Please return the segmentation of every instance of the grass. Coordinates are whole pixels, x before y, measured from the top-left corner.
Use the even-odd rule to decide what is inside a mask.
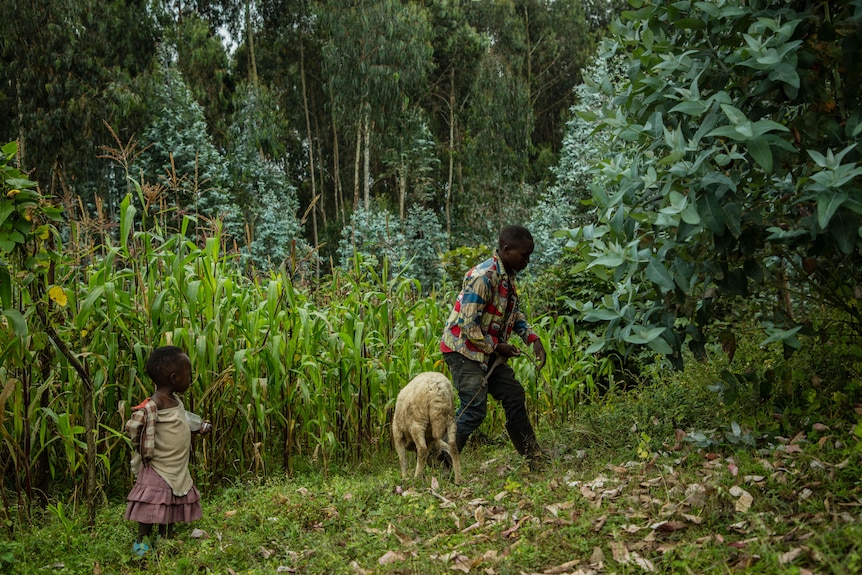
[[[427,574],[459,572],[491,575],[621,573],[857,573],[862,567],[862,497],[860,452],[851,421],[809,422],[785,436],[732,424],[733,410],[707,401],[708,393],[673,380],[584,408],[568,426],[537,427],[552,460],[541,470],[531,471],[504,436],[481,436],[463,452],[464,485],[455,486],[439,466],[430,465],[424,481],[400,482],[395,452],[386,450],[349,468],[330,467],[326,476],[308,466],[291,476],[202,488],[204,517],[193,525],[179,527],[175,539],[159,542],[158,551],[144,560],[133,558],[130,547],[137,526],[122,519],[125,504],[120,496],[101,507],[94,528],[86,528],[84,511],[46,509],[30,529],[0,544],[0,572],[97,574],[288,573],[323,574]]]

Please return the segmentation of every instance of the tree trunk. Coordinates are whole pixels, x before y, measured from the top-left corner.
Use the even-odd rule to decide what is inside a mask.
[[[97,433],[96,420],[94,408],[94,384],[86,368],[71,351],[59,336],[54,328],[49,322],[43,307],[37,307],[37,312],[45,327],[49,337],[60,352],[64,355],[81,379],[83,384],[82,400],[86,445],[86,455],[85,459],[87,474],[85,489],[85,497],[88,509],[88,524],[93,525],[95,521],[96,465],[96,455]]]
[[[405,222],[405,211],[407,187],[407,170],[406,161],[402,160],[400,165],[398,182],[399,204],[399,211],[400,221]]]
[[[22,172],[26,172],[25,165],[25,147],[24,128],[23,111],[24,109],[22,101],[20,80],[16,80],[16,91],[18,115],[19,134],[18,135],[18,145],[17,158],[18,164]]]
[[[357,124],[357,134],[355,154],[354,177],[354,199],[353,206],[355,210],[360,206],[360,172],[361,150],[362,132],[363,120],[361,116]]]
[[[337,126],[334,105],[331,110],[333,138],[333,182],[334,190],[333,190],[336,215],[336,219],[340,211],[341,221],[346,224],[346,211],[344,205],[344,201],[342,185],[340,175],[339,143]]]
[[[455,128],[455,74],[454,67],[450,69],[449,119],[449,162],[448,179],[446,191],[445,211],[446,215],[447,243],[447,247],[451,247],[452,240],[451,215],[452,188],[454,181],[454,166],[455,144],[454,140]]]
[[[328,218],[324,198],[324,187],[325,175],[323,169],[323,159],[320,132],[320,127],[318,119],[315,116],[314,128],[315,138],[318,142],[317,151],[317,167],[318,173],[317,181],[320,185],[321,191],[317,194],[319,197],[318,203],[324,228],[328,227]]]
[[[311,128],[306,86],[306,80],[304,62],[304,51],[302,39],[300,37],[300,75],[303,103],[307,133],[309,170],[311,181],[312,225],[313,223],[313,241],[315,249],[319,244],[318,226],[317,219],[318,203],[315,201],[317,198],[315,174],[313,136]],[[315,258],[315,277],[319,279],[319,260]]]
[[[528,7],[525,3],[524,10],[526,46],[526,81],[528,94],[527,95],[527,101],[531,106],[531,110],[534,105],[534,96],[532,88],[532,60],[533,46],[531,45],[530,30],[530,16]],[[530,150],[530,133],[528,129],[525,135],[525,150]]]
[[[370,136],[373,125],[370,119],[370,113],[366,111],[364,126],[364,160],[363,177],[364,203],[366,211],[370,211]]]
[[[254,48],[253,33],[251,25],[251,0],[245,0],[245,22],[248,50],[249,72],[249,78],[253,86],[257,86],[257,77],[256,62],[254,52]]]

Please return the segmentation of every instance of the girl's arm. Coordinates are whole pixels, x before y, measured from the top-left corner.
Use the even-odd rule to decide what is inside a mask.
[[[142,460],[145,462],[152,457],[152,453],[155,447],[155,430],[154,421],[158,408],[155,401],[149,399],[133,409],[132,414],[126,425],[126,431],[130,437],[133,450],[140,453]]]

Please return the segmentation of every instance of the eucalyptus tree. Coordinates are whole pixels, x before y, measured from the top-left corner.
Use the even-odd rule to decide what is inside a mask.
[[[730,0],[726,2],[657,4],[638,2],[614,24],[601,52],[604,57],[624,59],[627,76],[597,86],[610,101],[597,115],[583,115],[610,136],[590,188],[597,221],[570,231],[571,243],[581,260],[575,271],[590,271],[606,283],[607,293],[599,300],[575,303],[581,318],[598,324],[592,350],[615,349],[625,353],[644,345],[681,365],[683,343],[702,356],[714,320],[725,322],[720,338],[726,349],[733,350],[735,321],[754,310],[766,333],[764,343],[781,341],[788,353],[801,344],[798,337],[807,319],[801,312],[805,294],[815,295],[818,305],[826,305],[858,333],[862,332],[859,298],[862,293],[862,204],[857,200],[862,189],[862,90],[862,2],[837,3]]]
[[[245,261],[259,270],[267,270],[279,267],[296,247],[304,255],[305,249],[298,214],[299,206],[296,187],[289,181],[281,160],[285,152],[284,141],[289,140],[276,99],[266,87],[245,84],[239,92],[229,132],[230,147],[228,153],[232,212],[226,223],[226,231],[235,237]]]
[[[285,168],[289,178],[297,183],[298,198],[303,206],[309,206],[310,229],[307,234],[313,245],[329,244],[327,231],[331,226],[339,229],[344,221],[343,199],[340,193],[338,165],[330,164],[330,138],[332,133],[320,71],[321,64],[318,9],[323,7],[304,0],[262,0],[257,3],[258,22],[256,52],[260,83],[272,90],[279,103],[281,117],[296,136],[288,140],[294,144],[287,149]]]
[[[594,180],[593,167],[604,159],[611,145],[610,133],[595,130],[594,119],[610,103],[611,95],[598,88],[603,84],[607,87],[620,83],[626,75],[620,58],[608,58],[596,57],[592,66],[588,66],[582,73],[584,82],[575,88],[577,103],[571,108],[571,114],[563,140],[558,164],[553,168],[554,180],[531,213],[529,227],[536,241],[537,249],[531,258],[530,273],[539,272],[558,263],[564,254],[567,240],[562,230],[590,224],[596,215],[592,205],[590,188]]]
[[[526,214],[524,208],[528,203],[529,187],[526,181],[529,159],[526,143],[533,125],[532,110],[529,105],[529,90],[521,77],[511,73],[505,60],[497,53],[490,51],[485,54],[474,75],[469,107],[465,113],[464,170],[465,195],[459,203],[454,219],[472,223],[470,229],[460,231],[471,242],[490,233],[504,221],[520,221]]]
[[[134,177],[155,185],[153,201],[165,202],[166,207],[216,217],[228,210],[227,197],[223,192],[227,176],[225,160],[214,144],[208,130],[202,107],[194,98],[183,77],[175,65],[175,54],[171,47],[163,46],[162,60],[154,77],[155,81],[149,103],[153,118],[141,137],[143,152],[136,163]]]
[[[490,41],[487,35],[480,34],[468,19],[468,14],[462,3],[449,0],[428,0],[422,3],[427,10],[432,28],[434,52],[434,67],[429,76],[429,89],[423,107],[428,110],[433,133],[438,146],[442,151],[438,154],[444,167],[438,171],[440,180],[445,181],[443,202],[448,245],[452,244],[453,204],[462,195],[464,186],[461,178],[463,161],[464,111],[469,103],[475,72],[489,45]]]
[[[593,51],[594,35],[590,30],[581,2],[570,0],[519,0],[514,2],[488,3],[470,3],[469,12],[473,25],[492,38],[491,49],[504,63],[508,73],[518,77],[527,91],[529,108],[533,116],[533,125],[523,145],[531,154],[531,163],[542,169],[551,165],[543,151],[553,154],[558,152],[568,110],[574,102],[572,88],[580,82],[580,70],[588,61]],[[544,174],[534,176],[541,178]]]
[[[568,112],[575,101],[574,87],[580,83],[582,70],[587,64],[594,51],[595,41],[587,22],[587,18],[580,1],[538,0],[527,0],[517,4],[517,12],[524,30],[523,64],[525,68],[522,72],[530,92],[530,106],[536,118],[530,142],[540,150],[545,149],[556,154],[559,150]],[[539,157],[539,151],[533,151],[533,157]]]
[[[372,171],[371,155],[373,146],[380,153],[385,152],[386,136],[408,127],[406,122],[424,90],[431,61],[430,27],[425,12],[417,4],[406,4],[393,0],[372,0],[363,2],[345,2],[334,5],[329,4],[318,12],[321,19],[321,33],[324,39],[322,72],[338,132],[354,136],[354,208],[362,203],[366,210],[370,207],[372,182],[379,177],[381,170]],[[389,183],[390,197],[395,197],[394,186]]]
[[[214,27],[218,25],[225,26],[218,15],[210,15],[217,20],[208,19],[196,12],[190,12],[165,26],[164,41],[175,49],[177,70],[181,73],[194,99],[201,107],[207,122],[208,130],[217,146],[222,148],[226,147],[227,129],[235,85],[234,77],[225,44],[225,40]],[[212,10],[205,10],[205,15]]]
[[[142,105],[140,77],[145,76],[153,61],[157,26],[145,0],[34,0],[4,4],[3,17],[0,21],[0,103],[0,124],[3,138],[19,140],[19,162],[38,181],[43,192],[57,195],[66,194],[74,206],[78,195],[88,209],[94,209],[96,196],[104,199],[109,210],[116,205],[116,193],[125,193],[124,177],[114,174],[112,166],[100,159],[100,146],[113,144],[112,135],[104,125],[107,120],[124,141],[140,131],[146,120],[146,110]]]
[[[467,46],[477,47],[476,58],[463,60],[469,63],[469,90],[462,101],[463,163],[458,166],[459,205],[448,219],[460,223],[459,240],[469,242],[485,236],[504,221],[526,220],[530,208],[535,205],[547,181],[559,147],[565,115],[574,100],[572,89],[579,81],[579,71],[593,41],[579,4],[570,2],[533,1],[466,3],[461,6],[470,32],[458,37],[482,39]]]
[[[338,244],[339,263],[344,270],[355,270],[360,262],[362,268],[368,267],[385,278],[387,270],[400,277],[418,281],[424,294],[441,287],[444,275],[441,260],[441,254],[446,238],[438,216],[431,210],[418,204],[410,205],[405,218],[399,218],[379,202],[373,202],[370,210],[366,210],[361,206],[352,213],[350,222],[345,226]]]

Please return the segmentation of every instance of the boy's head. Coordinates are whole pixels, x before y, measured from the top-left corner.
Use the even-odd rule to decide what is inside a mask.
[[[503,228],[500,233],[498,243],[498,254],[507,272],[511,274],[520,272],[528,265],[530,256],[534,249],[534,241],[529,230],[523,226],[511,225]]]
[[[182,348],[175,346],[164,346],[154,349],[150,355],[146,364],[146,372],[153,381],[157,388],[170,387],[172,391],[182,393],[191,385],[191,363],[189,358]]]

